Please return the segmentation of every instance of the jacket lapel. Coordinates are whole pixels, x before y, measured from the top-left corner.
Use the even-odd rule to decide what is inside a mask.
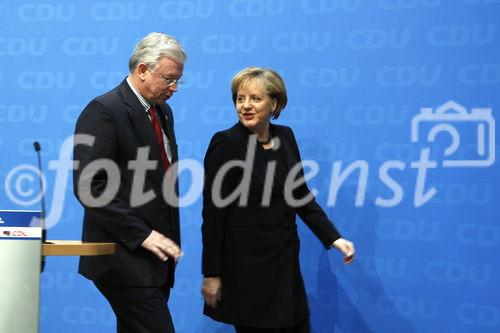
[[[298,158],[291,148],[291,143],[288,134],[277,126],[272,124],[270,129],[273,136],[278,138],[280,147],[279,147],[278,151],[285,165],[285,170],[287,175],[292,167],[294,167],[298,161]],[[258,182],[264,185],[267,168],[267,160],[264,155],[264,151],[258,152],[263,149],[257,143],[253,168],[252,177]],[[238,123],[233,127],[237,136],[237,141],[241,144],[244,155],[240,158],[245,159],[247,151],[249,139],[252,134],[249,130],[240,123]],[[275,179],[272,191],[273,196],[283,196],[284,194],[283,190],[285,184],[282,184]]]
[[[161,158],[159,145],[157,141],[151,121],[148,116],[142,105],[139,101],[137,97],[133,92],[127,82],[124,80],[121,85],[120,89],[124,98],[124,102],[127,107],[128,114],[131,120],[133,127],[141,140],[141,143],[145,146],[149,146],[150,150],[149,155],[152,160],[158,161],[156,169],[160,177],[163,177],[163,170],[161,162]]]
[[[252,176],[263,183],[265,180],[265,176],[267,168],[267,162],[264,157],[262,153],[259,153],[260,147],[258,142],[256,142],[254,154],[254,159]],[[247,154],[249,140],[251,139],[251,135],[253,135],[245,126],[238,122],[233,128],[235,128],[237,137],[237,141],[241,144],[244,153],[242,157],[244,159],[246,158]],[[252,138],[254,141],[257,138]]]
[[[169,106],[166,104],[158,106],[158,110],[160,122],[163,130],[167,137],[169,142],[168,144],[172,154],[172,164],[178,161],[178,157],[177,146],[174,132],[173,127],[173,119],[171,119],[173,116]]]
[[[281,157],[285,163],[287,173],[299,162],[298,158],[292,149],[292,143],[290,142],[290,138],[288,134],[284,131],[280,130],[275,126],[271,125],[274,131],[274,135],[278,137],[280,141],[280,148],[278,151]]]

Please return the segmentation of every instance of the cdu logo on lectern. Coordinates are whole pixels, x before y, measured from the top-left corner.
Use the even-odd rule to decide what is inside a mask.
[[[490,108],[472,108],[469,113],[466,108],[459,104],[453,101],[449,101],[434,110],[430,108],[422,108],[420,114],[416,115],[412,120],[411,129],[411,142],[418,142],[421,140],[425,140],[430,143],[439,143],[448,144],[443,152],[442,161],[442,167],[487,167],[492,165],[495,160],[495,122]]]

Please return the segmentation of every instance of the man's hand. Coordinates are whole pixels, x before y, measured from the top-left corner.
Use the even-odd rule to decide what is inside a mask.
[[[174,258],[176,261],[184,254],[177,244],[173,241],[157,231],[153,230],[149,236],[145,239],[141,245],[144,248],[154,253],[159,259],[163,261],[167,261],[169,256],[170,257]]]
[[[208,278],[204,278],[202,287],[201,292],[205,300],[206,304],[214,308],[217,306],[217,302],[221,300],[222,292],[222,285],[220,277],[210,277]]]
[[[345,239],[341,238],[340,238],[333,242],[333,246],[341,252],[343,253],[344,257],[343,259],[345,264],[350,264],[353,262],[355,253],[355,249],[353,243]]]

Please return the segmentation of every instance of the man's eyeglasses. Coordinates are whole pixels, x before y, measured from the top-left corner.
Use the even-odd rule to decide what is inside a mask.
[[[171,87],[171,86],[175,85],[179,86],[183,84],[184,82],[181,78],[175,79],[164,77],[163,75],[159,74],[158,74],[159,76],[163,81],[167,87]]]

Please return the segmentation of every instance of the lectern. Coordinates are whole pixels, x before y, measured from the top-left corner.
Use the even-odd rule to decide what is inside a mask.
[[[39,222],[41,211],[12,211],[0,210],[0,332],[19,333],[38,333],[39,321],[41,256],[58,256],[107,255],[115,253],[115,243],[85,243],[78,241],[51,240],[46,244],[42,244],[41,240],[42,230]]]

